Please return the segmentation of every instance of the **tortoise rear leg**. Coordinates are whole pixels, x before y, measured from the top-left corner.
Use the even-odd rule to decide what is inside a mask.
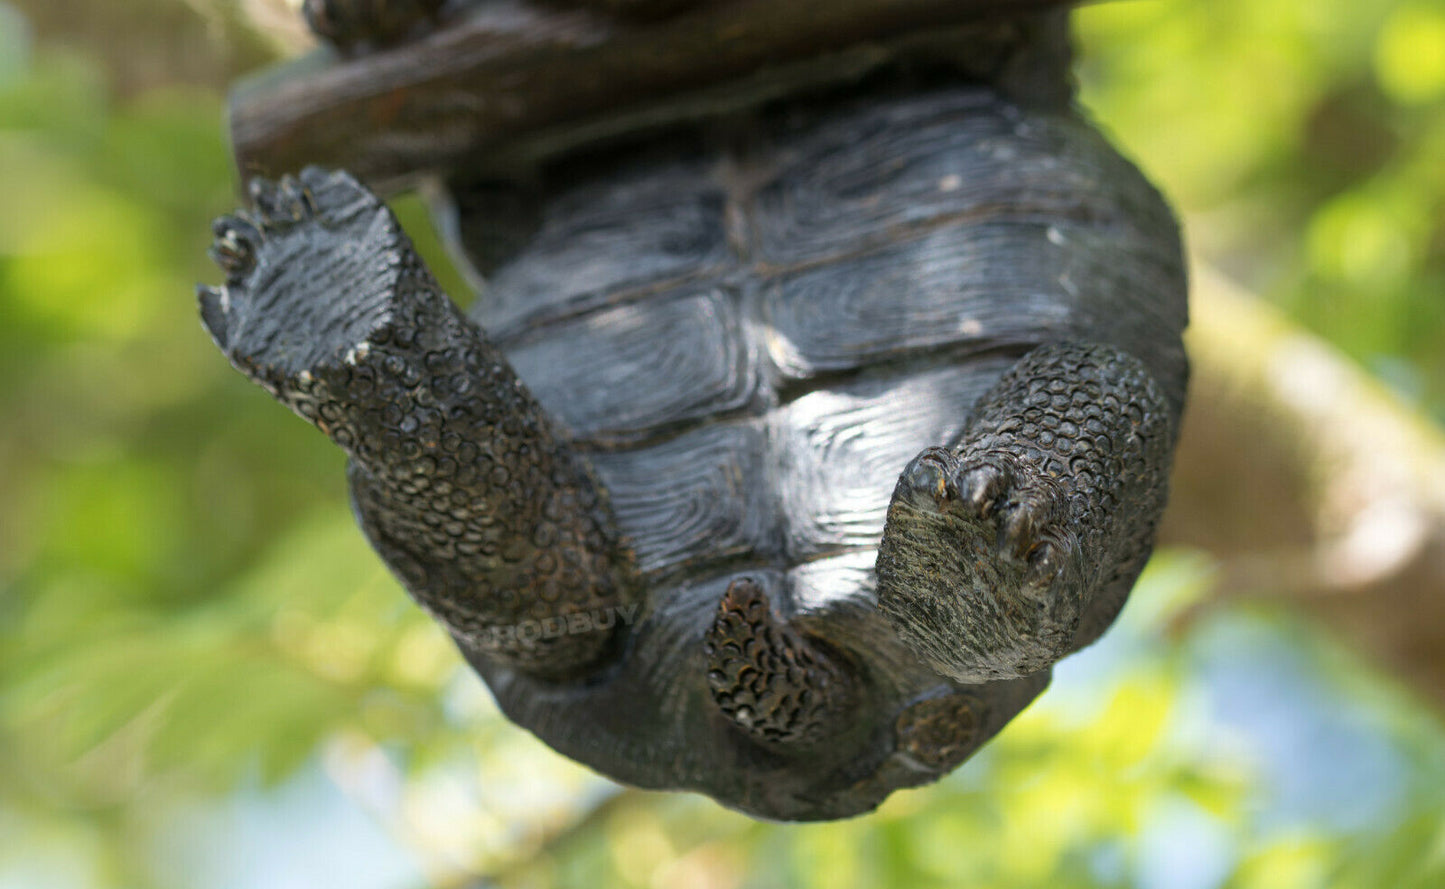
[[[588,466],[557,437],[548,418],[500,354],[439,289],[387,207],[348,174],[308,169],[296,180],[252,183],[253,210],[217,220],[213,256],[227,274],[224,287],[200,289],[202,320],[237,368],[327,435],[348,453],[354,508],[371,542],[418,602],[438,617],[464,646],[537,675],[558,678],[577,674],[606,654],[615,633],[632,619],[640,601],[635,574]]]
[[[891,501],[877,564],[880,607],[909,646],[943,675],[962,682],[983,682],[1032,674],[1097,638],[1115,617],[1151,550],[1155,526],[1164,507],[1176,420],[1159,386],[1137,359],[1109,346],[1081,344],[1041,346],[1022,358],[981,402],[976,420],[955,447],[925,449],[903,471]]]

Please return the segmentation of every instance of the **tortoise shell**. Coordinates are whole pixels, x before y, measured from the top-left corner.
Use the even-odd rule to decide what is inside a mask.
[[[1024,353],[1045,342],[1080,340],[1115,344],[1138,355],[1180,404],[1183,396],[1184,281],[1172,217],[1153,187],[1075,114],[1027,112],[985,87],[962,86],[900,96],[887,93],[765,115],[743,145],[674,144],[562,171],[542,187],[526,237],[498,238],[496,197],[485,188],[454,187],[451,204],[459,254],[485,257],[499,239],[525,244],[514,256],[487,263],[481,293],[470,312],[576,446],[589,456],[649,589],[649,610],[636,627],[635,648],[657,654],[655,662],[581,691],[549,685],[476,658],[503,708],[554,747],[629,783],[647,787],[690,787],[770,817],[841,816],[873,806],[893,783],[919,783],[947,770],[993,735],[1044,686],[1043,676],[1001,682],[988,693],[907,666],[914,658],[877,627],[874,563],[899,469],[923,448],[960,438],[979,400]],[[809,753],[824,781],[797,787],[788,756],[769,761],[744,739],[718,729],[719,715],[700,678],[707,672],[702,641],[726,589],[738,579],[752,579],[795,627],[827,626],[826,637],[845,659],[876,664],[871,717]],[[970,740],[933,765],[874,736],[898,723],[913,704],[972,693]]]
[[[232,120],[242,169],[272,172],[311,162],[343,162],[383,185],[441,173],[433,204],[455,254],[479,285],[468,326],[439,293],[384,207],[349,176],[316,172],[256,190],[256,211],[220,221],[215,252],[228,284],[201,293],[205,323],[237,366],[348,450],[361,525],[415,598],[446,624],[507,715],[558,750],[634,786],[698,790],[753,815],[785,819],[839,818],[872,809],[894,789],[931,782],[963,762],[1046,686],[1052,661],[1096,639],[1113,620],[1150,551],[1185,393],[1185,278],[1176,224],[1159,193],[1070,106],[1061,15],[1014,21],[999,3],[878,0],[664,4],[674,15],[636,26],[493,0],[469,22],[284,83],[270,78],[239,92]],[[593,107],[604,74],[619,84],[608,105]],[[404,0],[391,9],[432,16],[437,4]],[[387,33],[421,26],[398,11]],[[536,481],[531,504],[516,478]]]

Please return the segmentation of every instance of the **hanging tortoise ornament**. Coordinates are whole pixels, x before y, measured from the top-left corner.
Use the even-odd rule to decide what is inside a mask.
[[[1151,551],[1185,393],[1185,278],[1175,222],[1157,192],[1072,108],[1065,10],[1045,0],[730,0],[546,5],[500,0],[463,6],[399,0],[324,0],[307,6],[340,45],[239,90],[231,112],[238,157],[251,182],[251,206],[217,222],[213,253],[226,282],[200,292],[203,322],[234,365],[344,449],[356,513],[368,539],[417,602],[445,626],[508,716],[559,751],[629,785],[696,790],[757,817],[806,820],[868,812],[895,789],[932,782],[959,765],[1045,688],[1054,661],[1096,640],[1114,619]],[[388,209],[360,180],[383,189],[425,184],[460,261],[476,273],[481,295],[465,314],[438,288]]]

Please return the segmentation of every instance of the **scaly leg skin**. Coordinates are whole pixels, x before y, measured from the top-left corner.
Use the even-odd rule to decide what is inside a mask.
[[[347,451],[354,507],[371,542],[418,602],[441,620],[462,645],[537,676],[560,679],[575,676],[604,656],[640,603],[635,570],[617,540],[610,514],[587,465],[556,437],[548,418],[500,354],[439,289],[387,207],[349,175],[310,169],[277,185],[258,180],[250,186],[255,210],[217,220],[213,257],[227,274],[223,288],[200,288],[201,316],[215,340],[235,366]]]
[[[1025,355],[981,401],[977,418],[955,448],[927,448],[906,467],[894,491],[877,562],[880,606],[906,643],[941,674],[966,684],[1021,677],[1043,670],[1065,655],[1093,641],[1112,622],[1149,555],[1164,504],[1176,422],[1160,387],[1137,359],[1109,346],[1073,343],[1042,346]]]

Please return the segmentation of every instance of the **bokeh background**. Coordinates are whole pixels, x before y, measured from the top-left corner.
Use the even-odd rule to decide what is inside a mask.
[[[755,823],[699,797],[627,791],[557,756],[499,716],[483,688],[367,550],[347,513],[339,452],[228,369],[195,320],[193,283],[217,277],[205,260],[210,218],[232,207],[235,189],[222,122],[226,83],[299,47],[303,38],[283,0],[0,0],[0,888],[416,889],[420,887],[1129,887],[1175,889],[1445,886],[1445,267],[1445,3],[1440,0],[1134,0],[1088,7],[1078,15],[1082,102],[1177,202],[1196,257],[1196,391],[1165,543],[1112,634],[1061,666],[1051,690],[973,761],[936,786],[896,794],[875,815],[837,824],[797,826]],[[396,202],[427,256],[443,263],[418,201]]]

